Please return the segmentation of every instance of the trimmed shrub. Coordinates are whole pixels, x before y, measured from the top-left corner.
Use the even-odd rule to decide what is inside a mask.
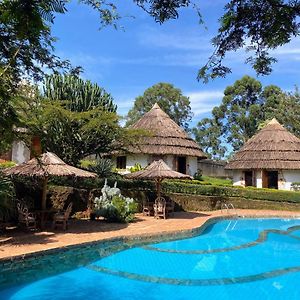
[[[16,165],[16,163],[12,161],[7,161],[0,163],[0,169],[3,169],[12,167]]]
[[[280,201],[293,202],[295,203],[300,202],[300,192],[265,189],[250,187],[245,188],[221,186],[207,185],[197,185],[189,183],[167,182],[163,182],[163,191],[166,193],[178,193],[193,194],[211,196],[235,197],[242,198],[258,200]]]

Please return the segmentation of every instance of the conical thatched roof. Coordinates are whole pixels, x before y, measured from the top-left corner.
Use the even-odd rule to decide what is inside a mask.
[[[68,165],[64,162],[56,155],[50,152],[43,153],[39,158],[34,158],[27,162],[17,166],[4,170],[5,175],[30,176],[42,177],[53,176],[59,176],[82,177],[96,177],[96,174]]]
[[[192,177],[188,175],[184,174],[174,171],[162,160],[158,160],[154,161],[148,166],[143,170],[139,171],[129,174],[125,175],[126,178],[131,179],[167,179],[165,178],[174,179],[192,179]]]
[[[132,147],[127,150],[131,153],[140,153],[160,155],[173,154],[171,155],[194,156],[202,158],[206,158],[206,155],[201,150],[197,143],[191,138],[187,134],[183,129],[179,126],[164,112],[162,110],[157,103],[156,103],[149,112],[148,112],[134,124],[130,128],[139,129],[150,131],[151,135],[141,139],[136,147]]]
[[[300,139],[293,135],[286,129],[275,119],[273,119],[263,128],[259,132],[246,142],[246,143],[234,156],[229,162],[226,167],[226,169],[245,169],[243,170],[260,169],[300,169]]]

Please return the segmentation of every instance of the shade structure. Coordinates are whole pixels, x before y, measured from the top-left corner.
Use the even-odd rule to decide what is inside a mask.
[[[160,184],[163,179],[191,179],[193,178],[189,175],[183,174],[173,170],[162,160],[158,160],[152,162],[152,163],[143,170],[139,171],[129,174],[125,175],[125,178],[132,179],[148,179],[155,180],[157,185],[157,196],[158,200],[160,198],[161,190],[161,186]]]
[[[300,139],[291,133],[285,128],[275,119],[273,119],[263,128],[259,132],[246,142],[244,146],[238,151],[234,155],[225,168],[235,170],[251,170],[258,169],[275,170],[279,169],[292,170],[300,169]]]
[[[68,165],[55,154],[50,152],[46,152],[39,157],[38,158],[34,158],[27,162],[17,166],[9,168],[4,170],[4,174],[8,176],[38,177],[43,179],[43,191],[42,208],[45,209],[46,207],[46,191],[47,183],[49,176],[70,177],[93,178],[97,176],[95,173],[90,172]]]
[[[188,175],[172,170],[162,159],[154,161],[152,163],[143,170],[139,171],[129,174],[125,175],[126,178],[131,179],[153,179],[157,180],[168,179],[192,179],[192,177]]]

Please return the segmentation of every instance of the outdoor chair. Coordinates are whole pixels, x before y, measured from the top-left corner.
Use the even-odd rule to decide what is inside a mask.
[[[62,226],[63,230],[66,230],[68,226],[68,221],[72,208],[72,201],[68,206],[66,210],[64,212],[60,212],[55,214],[53,220],[53,228],[55,229],[60,226],[61,228]]]
[[[146,216],[153,216],[154,214],[154,202],[152,202],[148,200],[147,200],[143,202],[143,215]]]
[[[166,210],[167,216],[171,215],[174,216],[175,202],[171,200],[170,200],[166,202]]]
[[[158,219],[158,218],[163,217],[165,220],[167,216],[166,207],[166,200],[162,197],[155,199],[154,210],[154,217]]]
[[[18,220],[19,224],[24,226],[28,229],[36,229],[36,218],[34,214],[30,212],[29,212],[28,208],[25,203],[18,202],[17,204],[18,216]]]

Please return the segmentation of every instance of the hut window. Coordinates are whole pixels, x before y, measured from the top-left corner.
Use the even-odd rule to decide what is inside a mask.
[[[116,158],[116,167],[119,169],[126,169],[126,156],[120,156]]]

